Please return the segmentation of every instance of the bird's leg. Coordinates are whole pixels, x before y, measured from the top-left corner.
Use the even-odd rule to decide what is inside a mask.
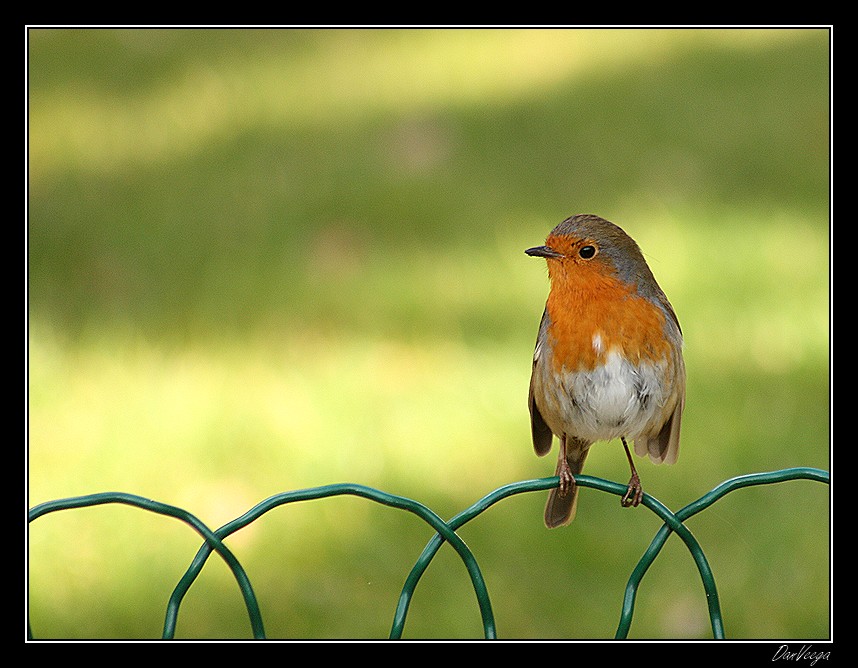
[[[559,493],[561,497],[566,496],[575,484],[575,479],[569,466],[566,456],[566,435],[564,434],[560,440],[560,450],[558,458],[557,473],[560,479],[559,486]]]
[[[621,500],[622,507],[637,506],[640,504],[643,497],[643,492],[640,479],[634,465],[628,446],[624,437],[621,438],[630,467],[631,471],[631,476],[626,493]]]

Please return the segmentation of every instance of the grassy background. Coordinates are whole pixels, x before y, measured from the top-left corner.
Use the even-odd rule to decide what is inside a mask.
[[[184,507],[215,528],[277,491],[350,481],[415,498],[448,518],[502,484],[553,474],[555,461],[533,456],[525,401],[533,343],[547,288],[545,266],[522,254],[568,214],[593,211],[621,225],[638,241],[684,325],[689,382],[681,458],[675,467],[638,466],[647,491],[677,509],[733,475],[797,466],[829,467],[829,44],[825,30],[38,30],[29,30],[28,413],[28,504],[99,491],[127,491]],[[227,541],[251,576],[270,638],[382,638],[388,635],[399,591],[430,533],[416,518],[359,499],[339,498],[282,507]],[[616,631],[624,584],[659,525],[645,509],[622,510],[616,498],[585,489],[574,525],[551,533],[542,526],[543,493],[506,500],[461,530],[484,571],[502,638],[609,638]],[[53,514],[29,530],[29,614],[37,637],[160,637],[167,599],[199,543],[185,525],[134,509],[111,506]],[[729,638],[826,638],[829,630],[829,495],[825,485],[795,482],[735,492],[690,523],[715,573]],[[644,579],[630,635],[639,638],[711,638],[703,589],[690,556],[674,538]],[[411,638],[481,637],[480,617],[466,570],[445,547],[419,585],[404,633]],[[182,606],[177,637],[247,638],[250,630],[239,592],[225,565],[212,558]],[[618,442],[594,447],[585,472],[624,483],[628,469]]]

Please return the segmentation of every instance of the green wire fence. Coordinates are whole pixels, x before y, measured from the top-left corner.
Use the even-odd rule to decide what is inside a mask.
[[[476,558],[455,531],[501,500],[522,493],[546,490],[558,486],[559,478],[553,477],[517,482],[498,488],[447,522],[425,505],[411,499],[383,492],[363,485],[344,483],[281,493],[264,500],[236,519],[213,531],[195,516],[183,509],[131,494],[116,492],[99,493],[46,502],[29,509],[29,522],[56,511],[113,503],[135,506],[151,512],[180,519],[199,533],[205,539],[188,569],[175,588],[168,602],[162,638],[173,639],[181,603],[213,551],[225,561],[235,578],[243,597],[254,638],[266,638],[261,612],[249,578],[239,561],[223,542],[226,537],[250,524],[272,509],[288,503],[344,495],[358,496],[415,514],[432,527],[436,533],[426,546],[406,579],[396,607],[390,638],[397,639],[402,637],[409,606],[419,580],[444,542],[448,542],[461,558],[470,576],[481,616],[485,638],[496,639],[495,622],[488,592]],[[644,494],[642,504],[653,512],[664,522],[632,573],[626,586],[616,638],[626,639],[631,625],[637,591],[645,574],[672,533],[677,533],[693,557],[703,583],[714,639],[726,638],[714,577],[703,550],[683,522],[707,508],[730,492],[745,487],[803,479],[829,484],[829,472],[815,468],[799,467],[736,477],[726,481],[695,501],[675,513],[649,494]],[[578,485],[621,496],[626,493],[627,485],[579,474],[576,479]]]

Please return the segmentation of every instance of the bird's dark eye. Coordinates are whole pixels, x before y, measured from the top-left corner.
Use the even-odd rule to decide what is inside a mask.
[[[597,248],[593,245],[585,245],[579,249],[579,256],[583,259],[587,260],[593,258],[597,253]]]

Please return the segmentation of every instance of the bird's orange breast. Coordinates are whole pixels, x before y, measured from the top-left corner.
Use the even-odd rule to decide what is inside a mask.
[[[558,264],[549,267],[551,287],[546,306],[550,320],[548,332],[553,348],[553,365],[556,372],[589,371],[605,363],[608,353],[615,350],[632,363],[643,361],[660,361],[670,357],[670,345],[665,335],[665,313],[649,300],[636,294],[634,287],[623,282],[602,266],[594,264],[565,266]]]

